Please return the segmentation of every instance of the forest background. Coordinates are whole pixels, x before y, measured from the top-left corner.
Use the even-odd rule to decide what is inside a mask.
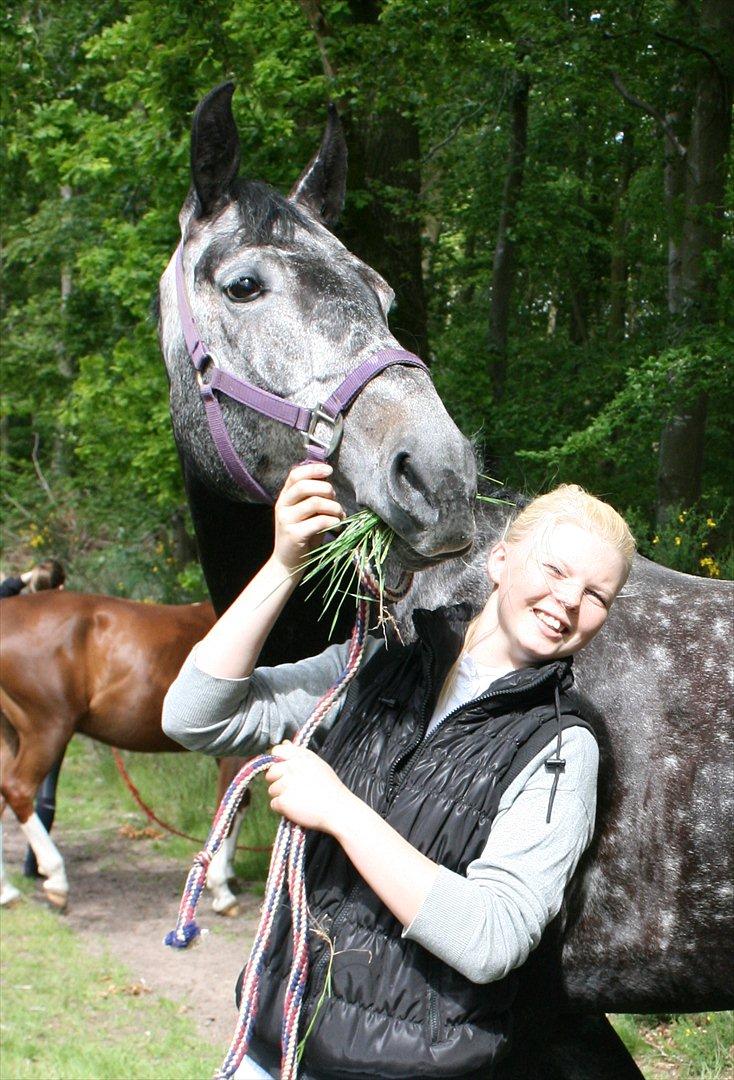
[[[462,429],[479,443],[492,476],[528,493],[571,479],[608,498],[629,517],[644,553],[679,569],[708,576],[734,576],[730,474],[734,289],[730,163],[734,9],[728,0],[620,0],[595,4],[565,0],[323,0],[117,0],[9,1],[2,16],[3,202],[3,570],[19,570],[41,555],[54,554],[70,563],[72,587],[148,599],[187,600],[204,595],[168,418],[166,381],[150,312],[157,281],[178,239],[177,213],[187,191],[190,117],[199,98],[228,76],[238,84],[233,106],[243,141],[243,172],[287,191],[319,143],[329,100],[338,103],[351,154],[348,199],[339,235],[397,289],[391,325],[400,342],[429,359],[439,391]]]

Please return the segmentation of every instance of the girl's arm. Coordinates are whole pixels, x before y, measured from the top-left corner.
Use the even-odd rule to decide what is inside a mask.
[[[438,865],[418,852],[374,811],[350,792],[325,763],[306,750],[285,742],[272,751],[280,760],[267,772],[273,808],[305,826],[328,832],[338,840],[358,871],[405,928],[404,934],[476,983],[492,983],[523,962],[560,908],[566,886],[593,833],[598,754],[596,742],[587,729],[571,727],[564,732],[565,771],[561,774],[551,824],[545,822],[552,775],[544,767],[552,743],[541,751],[504,793],[483,854],[469,866],[466,877]]]
[[[303,556],[318,542],[321,532],[338,524],[344,516],[327,479],[332,469],[326,464],[312,463],[293,468],[275,507],[275,542],[273,555],[206,636],[192,651],[169,689],[163,702],[162,723],[164,733],[187,748],[214,755],[249,755],[293,734],[308,717],[319,699],[343,669],[349,644],[331,647],[319,656],[293,664],[259,669],[251,674],[265,639],[303,572]],[[365,650],[366,658],[378,644],[370,639]],[[334,716],[327,716],[323,722],[325,729]]]
[[[295,467],[290,473],[275,506],[275,540],[273,554],[197,647],[196,664],[200,670],[215,677],[235,679],[251,675],[265,640],[304,572],[303,559],[317,543],[322,533],[336,527],[345,516],[328,479],[333,469],[327,463],[312,462]]]

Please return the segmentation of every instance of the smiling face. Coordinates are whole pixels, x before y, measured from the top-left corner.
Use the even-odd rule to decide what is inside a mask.
[[[489,666],[516,668],[549,661],[578,652],[597,634],[605,622],[610,606],[627,578],[627,565],[619,550],[596,534],[571,521],[562,521],[547,527],[539,527],[517,542],[499,542],[490,553],[488,566],[490,579],[495,587],[478,621],[473,656]]]

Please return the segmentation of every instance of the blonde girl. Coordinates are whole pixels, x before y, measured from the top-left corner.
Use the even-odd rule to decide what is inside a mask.
[[[598,756],[596,739],[571,692],[573,656],[598,633],[629,572],[635,541],[615,510],[575,486],[566,485],[529,503],[488,555],[490,598],[475,619],[465,604],[414,613],[417,640],[406,647],[372,638],[346,700],[324,723],[325,741],[316,753],[288,741],[345,665],[346,646],[332,646],[316,658],[274,668],[255,668],[259,651],[299,578],[303,555],[344,517],[329,480],[329,465],[308,464],[293,469],[277,503],[274,554],[188,659],[165,700],[164,729],[185,746],[213,754],[250,754],[272,745],[276,760],[266,775],[273,809],[310,830],[306,883],[313,922],[311,972],[302,1015],[303,1028],[313,1021],[299,1075],[305,1080],[490,1077],[509,1050],[517,973],[561,906],[564,890],[593,833]],[[263,981],[258,1025],[241,1077],[278,1077],[280,1019],[290,956],[288,911],[279,914]],[[322,997],[328,969],[331,992]]]

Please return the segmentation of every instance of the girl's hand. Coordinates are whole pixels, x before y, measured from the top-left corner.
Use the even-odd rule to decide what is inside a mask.
[[[277,759],[265,773],[272,809],[303,827],[331,833],[353,803],[358,800],[338,778],[330,766],[309,749],[295,746],[291,741],[286,741],[273,748],[272,754]]]
[[[275,505],[275,533],[274,558],[282,564],[287,573],[291,574],[301,568],[304,557],[319,543],[323,533],[338,526],[345,516],[345,512],[335,498],[335,492],[328,478],[334,470],[326,463],[313,462],[293,467]]]

